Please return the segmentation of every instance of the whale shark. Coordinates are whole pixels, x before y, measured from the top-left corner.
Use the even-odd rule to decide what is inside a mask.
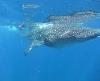
[[[31,43],[27,50],[27,53],[31,52],[34,47],[39,47],[37,46],[45,45],[49,47],[58,47],[62,46],[61,47],[66,45],[69,44],[77,43],[86,41],[96,38],[100,36],[100,29],[88,27],[83,23],[87,22],[91,22],[91,20],[98,18],[100,18],[100,13],[97,13],[88,11],[86,12],[79,12],[71,15],[59,16],[50,16],[48,17],[48,21],[46,22],[40,22],[32,23],[31,25],[31,29],[29,30],[28,31],[27,37],[31,40]]]

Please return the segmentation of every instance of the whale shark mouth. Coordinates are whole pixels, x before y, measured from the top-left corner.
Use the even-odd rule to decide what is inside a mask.
[[[39,29],[44,29],[49,28],[53,26],[53,23],[36,23],[36,27]]]

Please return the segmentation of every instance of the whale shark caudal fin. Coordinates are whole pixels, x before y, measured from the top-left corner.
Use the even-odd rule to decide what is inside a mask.
[[[44,44],[44,41],[35,40],[33,41],[32,42],[28,48],[27,48],[25,52],[25,56],[29,54],[30,54],[30,53],[34,47],[36,47],[40,46]]]

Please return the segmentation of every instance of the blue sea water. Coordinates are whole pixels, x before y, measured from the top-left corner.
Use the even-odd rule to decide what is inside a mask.
[[[29,45],[30,43],[28,39],[20,34],[16,29],[11,30],[10,31],[9,26],[15,24],[15,23],[19,23],[25,19],[27,17],[23,14],[25,13],[35,22],[43,22],[47,21],[48,16],[53,15],[69,15],[76,12],[85,11],[90,11],[100,12],[100,1],[98,0],[0,0],[0,81],[100,81],[100,38],[94,39],[83,43],[72,45],[74,46],[68,46],[64,48],[59,49],[46,47],[47,46],[42,46],[35,48],[32,50],[32,54],[29,56],[24,56],[25,50]],[[22,9],[22,5],[27,3],[39,5],[40,7],[36,9],[32,10],[24,10]],[[93,21],[87,24],[90,25],[88,26],[100,28],[100,20],[96,21]]]

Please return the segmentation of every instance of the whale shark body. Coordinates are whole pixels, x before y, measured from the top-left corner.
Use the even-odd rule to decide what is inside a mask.
[[[91,28],[87,27],[84,27],[84,22],[87,22],[93,20],[95,18],[100,18],[100,14],[99,13],[89,12],[80,12],[73,15],[69,16],[51,16],[48,18],[48,22],[42,23],[36,23],[32,24],[32,27],[30,31],[29,30],[28,38],[31,39],[32,43],[30,45],[27,50],[27,52],[29,52],[33,49],[32,48],[39,46],[44,45],[51,47],[54,47],[63,46],[67,44],[71,44],[75,43],[82,42],[92,39],[96,38],[96,37],[100,36],[100,29]]]
[[[72,28],[68,27],[70,28],[66,27],[51,27],[49,28],[44,29],[42,30],[34,32],[36,33],[32,32],[34,33],[30,32],[32,33],[28,36],[31,38],[32,42],[29,48],[28,47],[28,51],[31,51],[33,47],[36,47],[41,45],[45,45],[51,47],[55,47],[67,44],[75,43],[80,42],[86,41],[97,37],[100,36],[100,30],[96,29],[88,28],[82,28],[70,27]]]

